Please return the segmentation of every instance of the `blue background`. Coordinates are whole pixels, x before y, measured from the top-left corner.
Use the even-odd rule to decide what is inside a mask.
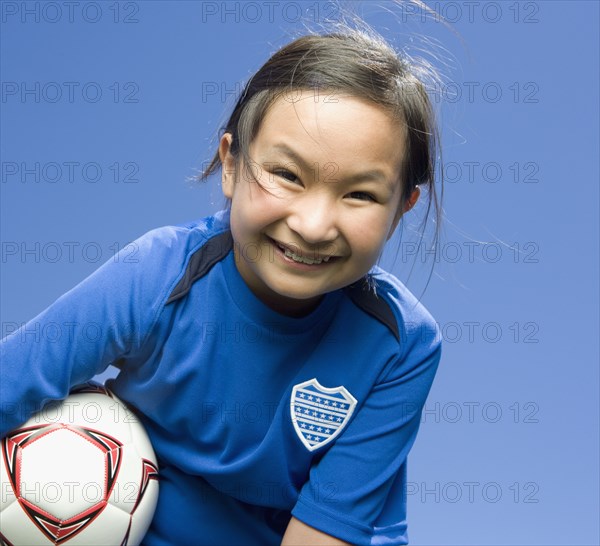
[[[436,46],[437,66],[443,69],[446,83],[433,91],[442,126],[446,180],[441,255],[427,284],[432,260],[428,245],[415,252],[418,211],[407,216],[402,240],[394,239],[383,261],[420,296],[440,324],[446,342],[442,363],[426,406],[420,435],[409,459],[409,526],[412,545],[599,545],[598,210],[598,94],[598,2],[428,2],[451,22],[451,28],[411,7],[377,9],[373,3],[358,3],[368,21],[396,46],[417,54],[425,34]],[[274,51],[302,30],[298,14],[303,11],[307,24],[333,19],[339,12],[331,2],[80,2],[71,13],[64,2],[4,2],[1,26],[1,311],[2,336],[38,313],[129,242],[151,228],[201,217],[220,208],[223,203],[216,177],[202,186],[189,182],[215,150],[215,134],[243,83]]]

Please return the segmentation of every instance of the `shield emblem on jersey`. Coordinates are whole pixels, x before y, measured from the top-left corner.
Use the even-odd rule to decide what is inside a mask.
[[[314,378],[294,386],[292,391],[290,405],[292,423],[297,434],[304,445],[309,451],[313,451],[331,442],[340,434],[347,424],[354,411],[357,401],[344,386],[333,388],[324,387]]]

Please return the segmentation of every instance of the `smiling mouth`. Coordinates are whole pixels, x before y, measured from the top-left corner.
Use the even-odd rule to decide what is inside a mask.
[[[298,254],[288,247],[272,239],[272,241],[284,254],[288,258],[298,263],[301,263],[309,265],[317,265],[329,262],[332,256],[324,256],[311,258],[300,254]]]

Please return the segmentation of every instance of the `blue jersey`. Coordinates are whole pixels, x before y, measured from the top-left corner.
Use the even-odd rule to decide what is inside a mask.
[[[278,545],[292,515],[308,525],[353,544],[406,544],[406,460],[419,428],[420,416],[441,356],[441,340],[435,321],[400,281],[376,267],[370,273],[371,283],[360,282],[325,295],[315,311],[295,319],[275,312],[258,300],[241,278],[234,263],[227,211],[193,223],[156,229],[135,240],[135,251],[118,254],[22,328],[2,341],[1,382],[2,413],[0,435],[25,421],[41,403],[66,397],[71,387],[91,378],[113,364],[121,370],[109,387],[142,417],[159,460],[160,492],[157,510],[144,544]],[[42,334],[53,323],[52,336]]]

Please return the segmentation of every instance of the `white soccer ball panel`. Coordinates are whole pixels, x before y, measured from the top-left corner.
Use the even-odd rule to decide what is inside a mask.
[[[125,413],[126,409],[122,402],[106,395],[93,393],[82,393],[70,396],[65,402],[69,405],[73,407],[72,414],[74,423],[94,429],[99,430],[109,431],[123,443],[131,441],[131,433],[128,424],[125,419]]]
[[[72,430],[62,428],[50,432],[22,448],[21,465],[21,496],[43,510],[60,519],[68,519],[90,508],[103,500],[105,493],[104,484],[106,472],[106,455],[97,446]]]
[[[156,456],[145,429],[136,417],[135,423],[132,418],[130,420],[132,441],[141,457],[149,460],[155,464],[157,464]]]
[[[79,533],[73,536],[64,546],[120,546],[123,542],[124,537],[126,536],[130,521],[130,516],[115,506],[106,505],[103,511],[94,520],[90,525],[86,527]],[[130,541],[126,544],[130,546]]]
[[[51,546],[53,543],[34,525],[26,514],[22,509],[19,503],[15,502],[10,505],[0,513],[0,531],[13,546]]]

